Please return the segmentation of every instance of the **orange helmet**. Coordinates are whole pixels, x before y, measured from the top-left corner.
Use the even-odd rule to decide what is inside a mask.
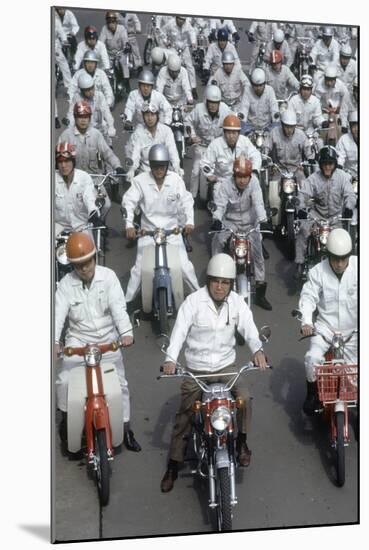
[[[88,102],[84,100],[75,103],[73,111],[74,117],[83,116],[91,116],[92,112],[90,106]]]
[[[282,55],[280,50],[272,50],[271,54],[270,55],[270,63],[272,64],[276,64],[282,62]]]
[[[241,156],[241,157],[235,159],[234,163],[233,164],[233,172],[234,176],[238,176],[245,177],[251,176],[252,172],[252,164],[250,160],[245,158],[246,157]]]
[[[237,115],[232,114],[225,116],[223,123],[223,130],[235,130],[240,131],[241,129],[241,122]]]
[[[96,254],[96,250],[95,243],[88,233],[77,232],[70,235],[67,241],[66,248],[66,252],[68,261],[73,264],[85,262],[91,258]]]
[[[55,158],[56,162],[64,160],[72,160],[75,164],[76,158],[76,150],[74,145],[67,142],[65,142],[57,144],[55,151]]]

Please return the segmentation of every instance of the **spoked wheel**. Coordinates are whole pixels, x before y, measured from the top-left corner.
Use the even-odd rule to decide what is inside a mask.
[[[293,260],[294,260],[295,256],[295,241],[294,218],[294,213],[292,212],[287,212],[286,215],[286,227],[287,249],[287,253],[288,259]]]
[[[144,56],[144,61],[145,65],[149,65],[151,62],[151,52],[153,48],[153,41],[152,39],[148,39],[145,44],[144,49],[143,58]]]
[[[167,292],[166,288],[160,288],[159,291],[159,323],[160,333],[163,334],[168,334],[168,326],[167,303]]]
[[[344,412],[340,411],[341,412],[336,412],[336,429],[337,433],[336,448],[336,463],[337,483],[339,487],[343,486],[345,482],[345,459],[344,436]]]
[[[110,470],[107,452],[106,437],[105,430],[102,429],[95,432],[96,457],[98,462],[97,466],[96,475],[96,479],[98,490],[100,502],[101,506],[105,506],[108,504],[110,492]]]
[[[230,481],[228,472],[228,468],[219,468],[217,474],[217,486],[218,494],[217,519],[218,531],[232,531],[232,509],[230,491]]]

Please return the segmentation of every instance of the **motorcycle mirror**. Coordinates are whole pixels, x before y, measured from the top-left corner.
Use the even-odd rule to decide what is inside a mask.
[[[131,323],[133,327],[138,327],[140,326],[141,312],[139,309],[133,312],[131,316]]]
[[[217,80],[213,79],[212,81],[211,79],[211,85],[216,85],[217,87],[218,83]]]
[[[237,113],[237,116],[241,121],[245,119],[243,118],[245,118],[243,113]]]
[[[259,332],[259,339],[263,342],[267,342],[269,339],[271,335],[271,330],[270,326],[266,326],[268,325],[261,327],[260,331]]]
[[[126,169],[129,169],[132,165],[133,167],[133,160],[131,158],[127,157],[124,162],[124,165]]]
[[[217,206],[214,201],[209,201],[207,204],[207,209],[212,213],[216,211],[217,210]]]
[[[170,340],[167,334],[161,333],[157,338],[157,344],[161,351],[165,352],[167,349],[169,345]]]
[[[293,309],[291,312],[292,317],[294,317],[301,321],[302,317],[302,315],[301,311],[297,309]]]

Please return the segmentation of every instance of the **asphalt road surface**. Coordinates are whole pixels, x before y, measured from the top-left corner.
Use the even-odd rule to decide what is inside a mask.
[[[336,486],[327,425],[321,418],[312,420],[304,416],[301,409],[305,388],[303,358],[308,344],[298,342],[298,323],[289,315],[298,302],[298,290],[293,279],[293,264],[286,259],[281,242],[268,238],[265,243],[271,257],[266,261],[267,296],[274,308],[271,313],[254,306],[254,317],[258,327],[267,324],[272,328],[271,340],[266,347],[269,358],[274,367],[272,371],[250,373],[248,380],[253,400],[253,421],[248,440],[252,453],[251,466],[237,471],[236,484],[238,505],[234,508],[234,530],[250,530],[292,526],[348,524],[358,522],[358,449],[354,433],[356,414],[352,414],[350,446],[346,448],[346,484],[342,489]],[[144,320],[135,331],[135,345],[125,351],[125,365],[131,393],[132,426],[143,451],[137,454],[128,451],[123,447],[118,452],[112,465],[110,505],[100,510],[95,484],[87,477],[85,460],[73,461],[62,455],[58,436],[55,437],[53,498],[54,502],[53,525],[56,541],[68,541],[190,533],[204,533],[213,531],[208,512],[206,487],[192,477],[188,464],[181,470],[173,491],[167,495],[160,492],[160,481],[166,467],[167,455],[174,415],[179,401],[179,380],[156,380],[163,357],[156,343],[155,325]],[[127,242],[123,236],[119,205],[114,203],[106,221],[110,229],[106,265],[115,270],[125,290],[130,270],[135,260],[136,248],[127,248]],[[192,236],[193,251],[190,256],[201,284],[205,283],[205,271],[209,256],[209,216],[205,210],[195,210],[196,229]],[[100,30],[104,22],[104,12],[75,9],[81,29],[77,39],[82,39],[83,27],[92,23]],[[113,110],[117,131],[113,145],[116,153],[123,162],[123,146],[126,141],[119,115],[123,108],[119,103]],[[244,66],[251,52],[244,32],[251,22],[235,21],[241,35],[239,53]],[[58,105],[60,121],[68,109],[63,87],[58,89]],[[237,350],[239,367],[251,357],[244,345]],[[185,161],[185,180],[188,185],[191,164],[191,149]],[[141,13],[144,33],[150,16]],[[138,37],[142,53],[145,39],[144,34]],[[199,82],[198,89],[201,95],[203,88]],[[55,132],[56,138],[64,128]],[[137,86],[133,79],[132,88]]]

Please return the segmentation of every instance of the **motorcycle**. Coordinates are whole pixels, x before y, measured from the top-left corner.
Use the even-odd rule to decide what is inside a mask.
[[[190,473],[208,481],[208,505],[214,518],[217,531],[232,531],[233,508],[237,503],[235,471],[237,467],[235,452],[235,442],[236,418],[237,410],[245,406],[241,399],[235,399],[232,395],[231,391],[239,376],[257,370],[252,361],[245,365],[237,372],[222,375],[218,374],[197,375],[181,366],[177,360],[176,375],[161,375],[157,378],[187,377],[192,378],[203,391],[201,400],[195,402],[192,407],[193,416],[191,433],[188,442],[188,447],[191,446],[195,458],[196,466]],[[271,333],[270,327],[261,327],[259,337],[261,341],[267,342]],[[227,382],[207,383],[201,379],[226,377],[230,378]],[[165,354],[165,344],[161,348]]]
[[[200,26],[198,28],[197,43],[197,47],[192,51],[192,55],[196,71],[197,71],[199,75],[202,75],[203,69],[203,65],[209,44],[208,38],[204,31],[204,27]]]
[[[315,172],[319,170],[319,161],[318,163],[319,156],[319,152],[321,147],[319,143],[320,140],[319,133],[316,129],[312,131],[306,132],[307,138],[309,144],[310,152],[308,161],[303,161],[300,165],[304,167],[304,173],[306,177],[308,177]]]
[[[292,70],[296,78],[300,81],[303,75],[311,75],[310,66],[310,62],[309,58],[312,45],[312,39],[308,37],[296,37],[297,43],[298,41],[295,58],[292,68]]]
[[[184,230],[180,227],[176,227],[172,229],[158,228],[152,230],[140,229],[136,223],[135,226],[139,231],[138,238],[148,236],[152,237],[154,246],[144,246],[142,256],[141,295],[143,312],[148,315],[152,314],[154,318],[158,320],[160,333],[167,334],[169,329],[168,318],[173,316],[175,311],[178,310],[184,299],[183,279],[178,247],[167,242],[167,237],[173,234],[178,235]],[[128,216],[125,208],[122,211],[123,221]]]
[[[258,225],[246,231],[238,230],[235,231],[227,226],[217,231],[209,231],[208,234],[212,234],[225,232],[229,232],[230,236],[225,247],[225,252],[229,254],[235,262],[236,268],[236,278],[234,282],[233,290],[244,298],[250,309],[252,305],[256,290],[255,274],[251,248],[251,242],[249,238],[250,234],[258,230]],[[215,203],[209,203],[209,208],[213,213],[216,209]],[[273,234],[273,231],[267,230],[259,230],[263,234]]]
[[[124,93],[129,94],[130,89],[129,80],[134,64],[131,45],[128,42],[126,46],[123,50],[119,50],[114,53],[115,54],[110,56],[111,68],[107,70],[107,74],[114,96],[116,103],[123,98]]]
[[[254,68],[261,68],[265,70],[267,65],[266,61],[265,60],[265,56],[267,43],[263,41],[261,42],[260,43],[259,48]]]
[[[106,363],[101,366],[101,358],[104,353],[117,350],[123,346],[120,340],[105,344],[98,344],[90,343],[82,347],[65,347],[59,357],[63,356],[70,357],[76,355],[84,358],[85,366],[77,366],[71,369],[68,384],[67,413],[67,448],[70,453],[77,453],[86,447],[86,453],[88,470],[94,477],[96,482],[101,506],[105,506],[109,503],[110,489],[110,462],[114,460],[114,448],[119,447],[123,441],[123,409],[121,389],[117,372],[114,363]]]
[[[339,114],[340,108],[338,101],[330,100],[328,108],[322,108],[322,112],[328,114],[328,128],[320,128],[321,136],[325,145],[335,146],[341,135],[341,123],[339,118]]]
[[[148,24],[146,34],[147,38],[144,47],[143,57],[145,65],[151,65],[151,52],[153,48],[161,45],[159,38],[160,30],[157,25],[156,17],[154,14]]]
[[[296,95],[296,92],[291,92],[287,98],[281,99],[277,99],[279,110],[280,115],[288,109],[288,104],[291,98],[295,95]]]
[[[353,364],[347,364],[344,359],[344,346],[356,334],[357,330],[352,331],[345,339],[341,332],[334,332],[332,338],[328,338],[315,328],[312,336],[320,335],[330,347],[325,354],[325,361],[320,364],[314,366],[318,389],[318,396],[323,408],[315,412],[322,413],[330,428],[330,440],[331,446],[335,451],[336,484],[341,488],[345,483],[345,449],[349,444],[349,409],[357,407],[358,399],[358,366]],[[293,310],[291,314],[301,320],[301,312]],[[302,336],[300,341],[311,336]]]
[[[186,127],[184,123],[183,110],[187,107],[174,106],[172,110],[172,121],[170,126],[173,133],[180,161],[180,167],[183,168],[183,164],[186,151],[186,141],[188,137]]]
[[[111,207],[110,200],[119,204],[121,203],[121,199],[124,191],[123,187],[126,182],[126,177],[133,163],[132,159],[126,158],[123,164],[123,172],[119,173],[114,170],[106,173],[107,174],[88,174],[92,177],[96,191],[96,204],[100,209],[102,217],[105,217]]]
[[[70,230],[63,230],[55,236],[55,281],[57,285],[66,274],[74,270],[67,258],[66,249],[66,245],[70,235],[76,231]],[[96,265],[105,265],[105,241],[103,236],[106,226],[94,226],[90,223],[78,229],[79,232],[88,231],[92,231],[96,248]]]

